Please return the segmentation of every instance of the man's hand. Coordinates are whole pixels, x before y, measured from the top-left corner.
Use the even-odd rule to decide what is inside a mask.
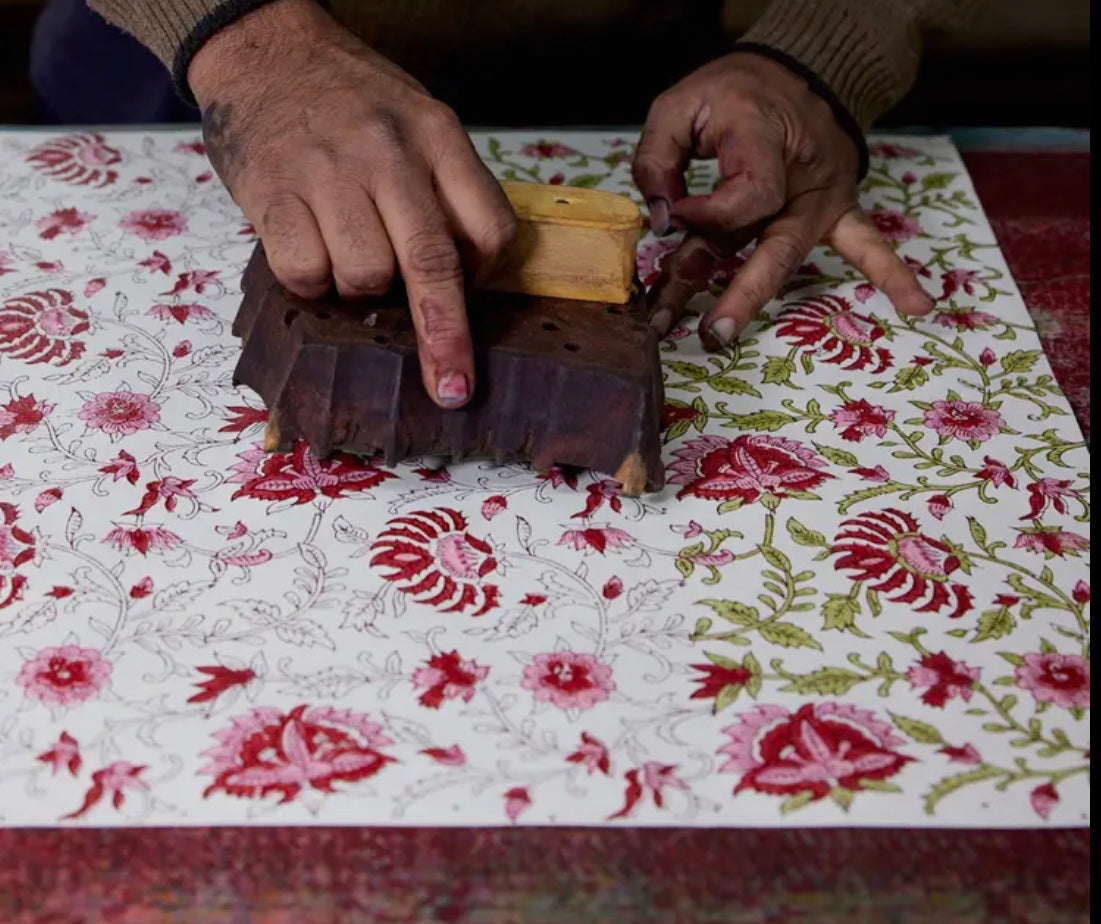
[[[704,66],[660,96],[650,110],[634,160],[634,179],[648,202],[654,233],[666,234],[672,224],[689,232],[680,247],[667,258],[651,296],[653,325],[663,334],[683,313],[690,298],[706,286],[716,259],[732,255],[756,238],[759,244],[715,306],[701,319],[700,332],[707,349],[729,345],[802,263],[814,245],[823,240],[855,266],[905,314],[925,314],[934,305],[911,271],[883,239],[857,203],[857,150],[823,99],[812,92],[801,78],[779,63],[757,54],[737,52]],[[693,157],[718,158],[722,182],[710,196],[687,196],[683,171]]]
[[[397,265],[405,282],[417,335],[425,386],[440,406],[459,407],[469,399],[474,386],[473,356],[464,303],[464,263],[473,274],[484,275],[515,234],[515,217],[502,189],[480,161],[454,112],[430,97],[420,84],[339,26],[313,0],[275,0],[216,34],[194,57],[187,78],[203,111],[204,140],[216,171],[259,234],[276,277],[290,290],[304,297],[319,297],[333,284],[346,297],[380,295],[390,287]]]

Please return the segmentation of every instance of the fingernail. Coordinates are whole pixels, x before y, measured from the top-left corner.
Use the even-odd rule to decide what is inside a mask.
[[[449,405],[455,405],[464,402],[469,396],[469,386],[465,375],[458,373],[448,373],[439,380],[437,387],[437,396],[442,404]]]
[[[651,231],[658,236],[665,236],[670,232],[669,203],[663,198],[655,198],[647,201],[650,211]]]
[[[741,330],[741,326],[735,318],[729,317],[721,317],[710,326],[709,331],[714,338],[725,347],[730,345],[737,337]]]
[[[668,331],[672,323],[672,312],[668,309],[660,309],[651,317],[650,324],[653,329],[658,333],[659,337],[663,337]]]

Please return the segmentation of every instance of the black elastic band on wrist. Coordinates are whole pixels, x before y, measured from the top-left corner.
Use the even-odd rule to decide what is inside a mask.
[[[784,52],[764,44],[753,42],[737,42],[730,48],[730,52],[747,52],[767,57],[783,65],[803,79],[810,90],[824,100],[830,107],[834,116],[842,129],[852,140],[856,146],[858,155],[858,182],[863,180],[869,168],[869,152],[863,132],[853,116],[824,81],[808,67]]]

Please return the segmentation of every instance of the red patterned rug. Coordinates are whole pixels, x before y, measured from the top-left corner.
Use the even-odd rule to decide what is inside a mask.
[[[449,922],[453,924],[714,922],[724,924],[815,921],[914,924],[1072,922],[1089,920],[1089,831],[647,830],[410,830],[253,828],[169,830],[0,831],[0,921],[12,924],[158,924],[405,922]],[[1041,335],[1053,368],[1089,437],[1089,154],[983,152],[965,156],[982,200]]]

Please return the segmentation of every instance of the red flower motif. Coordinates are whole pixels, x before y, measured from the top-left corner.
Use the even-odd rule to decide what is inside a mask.
[[[118,456],[106,465],[100,468],[100,472],[112,476],[112,482],[124,479],[133,485],[137,483],[140,477],[139,469],[135,459],[130,453],[121,449]]]
[[[93,215],[81,212],[74,208],[57,209],[49,215],[44,217],[37,222],[40,237],[45,240],[51,240],[63,233],[76,234],[87,224],[94,219]]]
[[[113,666],[95,649],[78,647],[73,644],[41,649],[32,657],[25,661],[15,681],[24,688],[26,696],[52,706],[68,707],[98,696],[109,684]]]
[[[194,141],[190,142],[180,142],[175,147],[176,151],[182,153],[192,153],[201,156],[205,156],[206,152],[206,148],[204,143],[200,141]]]
[[[951,499],[945,494],[938,494],[930,497],[927,502],[927,507],[929,514],[939,521],[943,519],[944,517],[953,507]]]
[[[257,675],[251,668],[239,669],[230,668],[223,665],[210,665],[195,668],[201,673],[207,675],[207,679],[195,682],[194,686],[198,687],[199,691],[188,698],[187,702],[196,704],[215,701],[222,693],[233,688],[246,685],[256,679]]]
[[[538,606],[547,602],[547,596],[540,594],[528,593],[520,600],[520,605],[525,606]]]
[[[142,765],[134,765],[124,761],[117,761],[92,773],[92,785],[86,792],[82,805],[72,813],[62,816],[62,820],[75,819],[83,816],[108,795],[115,810],[121,808],[125,803],[125,795],[128,790],[147,791],[149,786],[139,778],[146,768]]]
[[[982,281],[978,271],[966,269],[953,269],[942,274],[943,287],[939,300],[946,300],[961,289],[968,295],[974,295],[974,286]],[[992,324],[996,319],[988,315]],[[939,318],[936,323],[940,323]],[[972,330],[976,328],[968,327]]]
[[[996,360],[996,357],[993,351],[988,347],[982,350],[979,356],[980,365],[987,366],[993,365]]]
[[[566,757],[567,762],[579,764],[584,767],[589,775],[598,770],[605,775],[610,775],[610,756],[607,748],[601,740],[583,731],[581,735],[581,742],[577,749]]]
[[[175,512],[180,497],[191,501],[194,508],[198,506],[198,502],[190,488],[195,482],[194,478],[183,480],[173,476],[166,476],[165,478],[147,483],[146,488],[139,506],[131,510],[125,511],[125,515],[141,516],[157,505],[160,500],[164,499],[165,507],[169,512]]]
[[[836,789],[858,792],[864,789],[866,782],[885,780],[897,774],[913,759],[894,750],[904,741],[892,733],[890,725],[877,719],[872,712],[844,704],[821,702],[803,705],[794,714],[782,706],[762,705],[742,715],[736,724],[723,730],[732,741],[719,750],[730,758],[719,769],[743,774],[734,790],[735,794],[747,789],[774,795],[809,794],[812,800],[820,800]]]
[[[705,419],[706,415],[691,405],[666,401],[663,407],[661,426],[663,431],[667,430],[675,424],[681,421],[688,421],[690,425],[694,424],[699,420]]]
[[[881,438],[886,434],[887,427],[894,421],[895,412],[884,407],[872,405],[864,398],[854,401],[849,401],[833,411],[830,416],[831,421],[839,431],[842,438],[849,441],[860,442],[866,435]]]
[[[607,502],[611,510],[618,513],[622,510],[621,487],[618,482],[608,479],[602,479],[589,484],[586,489],[588,495],[584,509],[570,517],[587,519],[598,510]]]
[[[32,432],[55,408],[54,404],[37,400],[33,394],[12,399],[6,404],[0,406],[0,440],[5,440],[15,434],[24,434]]]
[[[593,528],[565,530],[556,545],[569,547],[577,551],[583,551],[587,556],[595,551],[603,556],[608,549],[616,550],[631,547],[634,543],[633,538],[623,530],[616,528]]]
[[[36,760],[50,766],[54,776],[63,769],[68,771],[73,777],[77,776],[82,764],[78,741],[66,732],[62,731],[56,743],[47,751],[36,756]]]
[[[642,799],[646,792],[650,793],[656,808],[664,807],[664,788],[670,788],[680,790],[688,790],[688,784],[675,775],[676,765],[667,765],[652,761],[648,761],[638,768],[630,770],[625,773],[626,788],[624,805],[620,810],[607,817],[608,821],[629,816]]]
[[[837,365],[846,370],[868,370],[874,374],[881,373],[893,365],[891,352],[875,343],[885,335],[885,329],[873,318],[853,311],[849,301],[839,296],[822,295],[798,303],[781,314],[778,320],[777,335],[788,340],[825,363]]]
[[[50,590],[46,592],[46,595],[58,600],[67,598],[74,593],[72,587],[56,585]]]
[[[891,477],[888,471],[882,465],[878,465],[873,468],[868,468],[860,467],[849,470],[850,473],[858,475],[862,480],[869,481],[876,483],[886,483],[890,481]]]
[[[1060,798],[1053,784],[1045,783],[1034,788],[1030,794],[1030,802],[1031,806],[1038,816],[1046,821],[1055,805],[1059,802]]]
[[[265,501],[293,500],[297,506],[322,498],[337,499],[356,492],[367,491],[396,476],[393,472],[378,468],[374,461],[344,453],[335,453],[324,461],[316,460],[305,441],[300,441],[291,453],[266,453],[258,447],[253,447],[238,456],[242,461],[233,467],[235,474],[226,480],[241,485],[231,498],[247,497]]]
[[[47,274],[51,274],[60,273],[64,268],[64,264],[60,261],[39,261],[34,264],[36,268]]]
[[[1021,665],[1015,668],[1016,685],[1027,690],[1041,703],[1051,703],[1063,708],[1090,708],[1090,666],[1088,661],[1077,655],[1048,652],[1026,654]]]
[[[171,272],[172,265],[170,259],[164,254],[158,250],[154,250],[152,255],[144,260],[140,261],[138,265],[148,269],[152,272],[160,272],[167,275]]]
[[[196,319],[205,320],[215,317],[210,309],[198,304],[170,303],[172,304],[157,304],[150,308],[147,313],[161,321],[174,320],[183,325],[188,319]]]
[[[951,761],[971,765],[978,764],[982,762],[981,754],[969,743],[965,743],[962,747],[949,746],[945,746],[938,749],[938,753],[944,754]]]
[[[1090,541],[1078,534],[1063,530],[1057,527],[1037,527],[1016,530],[1019,534],[1013,547],[1041,554],[1047,559],[1054,557],[1079,557],[1079,552],[1090,549]]]
[[[563,144],[546,141],[541,141],[536,143],[528,144],[521,148],[520,153],[526,157],[541,159],[547,159],[567,157],[579,154],[577,150]]]
[[[418,475],[423,481],[431,483],[442,484],[452,481],[450,473],[446,467],[436,468],[428,468],[420,467],[413,470],[413,474]]]
[[[532,692],[538,702],[549,702],[562,709],[589,709],[606,700],[615,689],[611,668],[589,654],[567,651],[538,654],[524,670],[521,687]]]
[[[18,295],[0,304],[0,352],[32,364],[45,363],[57,366],[64,366],[82,356],[86,349],[84,343],[77,338],[88,332],[90,326],[88,312],[73,306],[72,294],[59,288]]]
[[[36,552],[36,537],[17,525],[18,510],[14,505],[0,502],[0,610],[22,597],[22,592],[28,581],[24,575],[15,573],[20,566],[34,559]]]
[[[753,677],[752,672],[742,667],[727,667],[716,664],[692,664],[691,668],[702,673],[702,677],[691,678],[701,686],[691,694],[690,699],[715,699],[727,688],[732,686],[739,688],[744,687]]]
[[[992,314],[971,308],[962,307],[940,309],[932,316],[933,323],[952,329],[962,331],[971,331],[988,329],[998,322],[998,318]]]
[[[614,576],[605,583],[602,589],[602,596],[608,600],[613,600],[619,597],[623,592],[624,588],[622,580],[618,576]]]
[[[883,209],[873,209],[867,214],[880,233],[886,240],[897,243],[904,243],[923,233],[921,226],[917,218],[895,210]]]
[[[75,185],[95,186],[101,188],[114,183],[118,176],[117,171],[109,168],[120,162],[121,156],[118,150],[106,144],[104,137],[98,133],[70,135],[51,139],[37,146],[26,158],[32,167],[60,181]]]
[[[62,496],[62,489],[54,487],[40,492],[36,497],[34,503],[34,510],[39,513],[58,501]]]
[[[157,208],[132,211],[119,222],[119,227],[131,232],[148,241],[161,240],[184,233],[188,226],[186,217],[179,211]]]
[[[1078,580],[1075,585],[1072,592],[1072,597],[1076,603],[1083,605],[1090,602],[1091,596],[1090,585],[1082,580]]]
[[[426,755],[438,763],[447,766],[463,766],[468,762],[465,754],[459,745],[452,745],[446,748],[432,747],[422,749],[419,753]]]
[[[120,552],[136,551],[144,557],[149,551],[160,552],[168,551],[180,545],[183,541],[180,536],[160,526],[126,527],[117,525],[107,535],[103,541],[114,546]]]
[[[949,618],[959,618],[971,609],[973,602],[972,594],[964,585],[951,581],[950,577],[959,567],[959,562],[946,544],[922,533],[915,519],[907,513],[894,508],[879,512],[872,512],[844,521],[832,547],[837,571],[849,570],[852,581],[876,581],[868,586],[873,590],[886,595],[895,602],[915,605],[915,612],[937,612],[955,604]]]
[[[191,353],[192,347],[191,342],[187,340],[182,341],[173,348],[172,352],[173,358],[182,359]]]
[[[1023,520],[1039,518],[1046,510],[1049,505],[1059,514],[1066,514],[1067,510],[1066,498],[1080,499],[1080,493],[1070,488],[1072,482],[1068,480],[1046,477],[1030,483],[1027,487],[1030,508],[1028,513],[1019,518]]]
[[[576,471],[571,469],[565,469],[558,466],[554,466],[547,473],[539,473],[536,480],[546,481],[550,483],[551,487],[556,489],[564,484],[571,489],[576,489],[578,483],[578,479]]]
[[[372,546],[371,566],[390,571],[382,575],[386,580],[397,583],[400,591],[411,596],[419,603],[430,605],[446,613],[458,613],[473,608],[472,616],[482,616],[498,604],[498,587],[483,580],[499,567],[491,545],[467,532],[468,522],[459,512],[449,508],[436,508],[390,519]]]
[[[984,442],[994,437],[999,431],[1003,424],[1002,416],[998,411],[987,407],[980,402],[953,400],[933,402],[932,406],[923,412],[924,424],[945,438],[951,438],[965,441]]]
[[[488,521],[492,519],[507,508],[507,498],[502,495],[495,495],[486,499],[481,506],[481,513],[484,519]]]
[[[250,427],[265,424],[268,419],[268,413],[266,409],[246,406],[227,406],[225,410],[228,415],[225,419],[227,423],[217,432],[236,433],[242,433]]]
[[[700,498],[751,503],[766,495],[778,498],[814,489],[833,476],[823,470],[827,464],[811,450],[794,440],[766,435],[743,434],[732,440],[716,435],[706,435],[688,442],[674,453],[670,483],[684,485],[677,497],[695,496]]]
[[[527,789],[523,787],[515,787],[510,789],[504,794],[505,804],[505,812],[507,816],[511,821],[515,822],[521,813],[527,810],[530,806],[532,801],[529,793]]]
[[[106,285],[106,280],[101,277],[97,277],[90,280],[86,285],[83,291],[84,297],[89,298],[97,292],[103,289]]]
[[[660,278],[663,263],[667,256],[675,251],[681,242],[664,238],[648,242],[640,246],[637,253],[636,262],[638,277],[644,287],[649,288]]]
[[[981,672],[980,668],[971,667],[962,662],[952,660],[944,651],[934,654],[925,654],[917,663],[909,668],[907,676],[912,688],[926,688],[920,699],[928,705],[937,708],[943,708],[948,700],[958,697],[966,702],[971,699],[973,687],[978,682]]]
[[[983,460],[984,466],[974,475],[978,480],[989,480],[994,487],[1005,485],[1011,488],[1016,486],[1016,478],[1005,464],[989,456],[984,456]]]
[[[220,271],[214,270],[196,270],[179,273],[176,281],[171,289],[160,294],[165,295],[176,295],[193,288],[199,294],[204,294],[208,288],[212,288],[217,292],[224,292],[224,286],[217,278]]]
[[[871,156],[889,159],[912,158],[919,156],[922,153],[916,149],[903,145],[892,143],[877,143],[869,145],[869,152]]]
[[[459,699],[468,703],[474,696],[476,685],[488,675],[489,668],[472,661],[463,660],[456,650],[433,655],[424,666],[416,669],[411,677],[415,687],[423,690],[417,701],[426,708],[439,709],[445,699]]]
[[[132,599],[141,599],[152,593],[153,587],[153,581],[148,575],[132,586],[129,593]]]
[[[281,804],[293,801],[305,787],[324,793],[332,793],[334,784],[358,782],[373,776],[395,759],[378,750],[392,743],[380,726],[363,714],[348,710],[300,705],[286,713],[276,708],[258,708],[234,719],[229,727],[214,734],[219,744],[203,753],[210,761],[199,771],[215,777],[204,791],[204,798],[219,791],[228,795],[245,798],[262,798],[277,793]]]
[[[79,413],[79,417],[89,428],[100,430],[114,437],[125,436],[147,429],[160,421],[160,407],[150,396],[126,391],[100,393],[86,402]]]

